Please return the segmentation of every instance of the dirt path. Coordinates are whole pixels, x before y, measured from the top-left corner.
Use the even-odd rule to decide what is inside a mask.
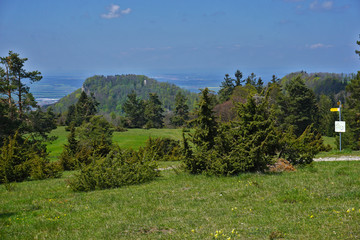
[[[335,157],[327,157],[319,158],[315,158],[314,161],[360,161],[360,156],[337,156]]]

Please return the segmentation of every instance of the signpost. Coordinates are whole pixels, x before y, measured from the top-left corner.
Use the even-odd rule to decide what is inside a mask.
[[[344,132],[345,132],[345,121],[341,121],[341,111],[342,105],[340,100],[337,104],[340,107],[336,108],[331,108],[330,111],[333,112],[339,112],[339,121],[335,121],[335,132],[339,132],[340,141],[339,142],[339,147],[340,151],[342,150],[341,145],[341,133]]]

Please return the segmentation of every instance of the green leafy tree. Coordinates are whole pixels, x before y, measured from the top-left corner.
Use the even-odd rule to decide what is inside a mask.
[[[146,128],[162,128],[163,126],[163,120],[164,116],[163,115],[164,111],[162,107],[162,105],[157,94],[155,93],[150,93],[149,96],[149,100],[146,102],[145,109],[144,113],[146,121]]]
[[[187,98],[179,91],[176,96],[175,99],[175,108],[174,115],[171,119],[171,123],[175,126],[179,127],[184,125],[189,118],[189,108],[186,102],[187,102]]]
[[[129,126],[132,127],[139,128],[143,126],[146,122],[145,121],[145,102],[142,100],[137,98],[137,94],[134,92],[130,93],[132,94],[128,94],[127,99],[123,106],[123,109],[129,121]]]

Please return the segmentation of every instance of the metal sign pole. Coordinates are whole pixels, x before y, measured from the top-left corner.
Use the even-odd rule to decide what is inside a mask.
[[[340,102],[339,107],[339,121],[341,121],[341,102],[339,99],[339,104]],[[341,132],[339,132],[339,136],[340,140],[339,138],[340,142],[339,140],[340,149],[340,153],[342,149],[341,146]]]

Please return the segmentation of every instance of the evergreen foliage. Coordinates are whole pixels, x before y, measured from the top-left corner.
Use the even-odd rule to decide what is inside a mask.
[[[345,140],[348,146],[356,150],[360,150],[360,71],[358,71],[357,75],[352,79],[350,83],[346,88],[348,95],[346,99],[346,103],[344,111],[344,116],[346,121],[347,127],[347,131],[345,134]],[[355,49],[355,53],[360,56],[360,51]],[[360,47],[360,41],[357,41],[357,43]]]
[[[137,152],[132,150],[122,150],[116,146],[109,154],[99,159],[95,159],[88,165],[82,168],[79,173],[69,180],[69,185],[73,191],[88,191],[121,187],[123,186],[142,183],[151,181],[160,174],[156,171],[157,165],[153,158],[153,154],[141,149]]]
[[[40,179],[59,176],[60,170],[59,166],[55,163],[50,163],[47,157],[45,141],[51,140],[48,136],[49,132],[56,127],[55,122],[55,117],[51,108],[45,113],[38,107],[33,96],[29,91],[29,87],[24,84],[24,80],[27,79],[32,83],[42,79],[41,73],[37,71],[26,71],[23,66],[28,59],[19,57],[19,54],[9,51],[9,55],[5,57],[0,58],[0,154],[0,182],[4,182],[21,181],[29,179]]]
[[[145,128],[149,129],[150,128],[162,128],[163,126],[163,120],[164,116],[163,115],[164,111],[162,107],[162,105],[157,94],[153,93],[149,93],[149,100],[147,101],[146,102],[144,114],[146,121]]]
[[[53,177],[59,177],[61,172],[61,166],[57,163],[50,163],[46,157],[46,153],[42,147],[37,143],[33,144],[34,143],[26,139],[22,139],[20,135],[16,132],[14,135],[10,136],[5,140],[3,145],[0,150],[0,183],[20,182],[29,179],[43,179]]]
[[[297,137],[294,132],[293,127],[290,127],[283,135],[280,144],[281,150],[279,154],[279,158],[284,158],[292,164],[308,164],[312,162],[314,157],[319,151],[324,149],[323,141],[321,137],[321,134],[316,131],[313,127],[313,125],[309,125],[301,135]]]
[[[226,74],[224,80],[225,81],[222,81],[219,92],[218,93],[220,102],[224,102],[230,99],[230,97],[234,89],[233,79],[229,77],[229,74]]]
[[[285,86],[287,82],[296,77],[300,77],[304,82],[306,86],[313,90],[317,97],[323,94],[330,97],[333,96],[338,97],[344,94],[345,88],[346,86],[354,76],[353,74],[348,74],[326,73],[307,73],[303,71],[291,73],[285,76],[281,80],[281,84]],[[338,100],[344,100],[343,98]]]
[[[214,106],[214,100],[208,88],[206,88],[201,91],[201,95],[196,112],[197,118],[193,120],[192,124],[193,123],[195,127],[195,131],[192,136],[191,140],[195,146],[201,147],[205,147],[205,149],[211,149],[214,144],[214,140],[217,135],[217,130],[218,124],[215,118],[215,115],[213,110]]]
[[[205,138],[209,135],[206,130],[215,125],[208,123],[208,119],[211,119],[211,111],[198,111],[198,115],[194,122],[207,123],[202,125],[198,124],[194,134],[190,136],[190,140],[193,142],[194,148],[189,145],[185,136],[183,142],[183,157],[185,166],[188,171],[193,174],[204,173],[212,175],[235,175],[242,172],[253,171],[264,171],[279,157],[284,158],[293,164],[305,164],[310,163],[315,155],[323,146],[320,134],[316,133],[312,127],[308,126],[302,134],[298,137],[291,130],[285,134],[276,126],[274,105],[276,102],[271,98],[280,91],[275,91],[277,85],[273,85],[273,87],[268,89],[264,97],[256,95],[250,95],[245,103],[237,103],[238,121],[224,124],[216,123],[216,132],[212,134],[212,138]],[[200,99],[199,107],[210,101],[204,101],[207,91],[203,91],[203,95]]]
[[[296,136],[300,136],[305,130],[309,125],[314,124],[317,128],[319,119],[318,116],[318,107],[315,95],[312,90],[307,87],[302,79],[298,76],[288,82],[285,87],[285,94],[279,97],[279,104],[281,111],[278,117],[283,119],[282,129],[287,129],[291,126],[294,126],[294,132]]]
[[[155,154],[154,155],[154,160],[159,161],[176,161],[180,160],[181,156],[182,156],[180,143],[179,141],[168,138],[152,138],[150,137],[146,143],[146,146],[144,147],[144,151]]]
[[[70,126],[70,133],[68,136],[68,143],[64,147],[63,151],[60,156],[60,163],[65,170],[71,170],[78,169],[83,166],[90,164],[93,158],[98,158],[106,156],[111,150],[112,146],[112,135],[113,131],[110,124],[101,116],[94,116],[88,121],[90,122],[85,122],[75,130],[74,123]]]
[[[134,91],[130,94],[128,94],[127,99],[123,106],[123,109],[129,122],[129,124],[128,122],[129,127],[140,128],[146,123],[145,116],[145,101],[138,98],[137,99],[137,95]]]
[[[238,86],[242,86],[242,85],[245,81],[246,80],[242,80],[243,75],[241,71],[239,70],[238,69],[235,73],[235,79],[236,77],[235,82],[235,87]]]
[[[179,127],[184,126],[189,119],[189,107],[186,102],[187,102],[187,99],[185,95],[184,95],[180,92],[178,92],[175,98],[175,108],[174,115],[170,120],[172,125]]]
[[[347,146],[355,150],[360,150],[360,70],[356,77],[352,79],[350,83],[346,89],[349,95],[346,100],[344,112],[344,117],[346,121],[347,127],[346,126],[347,131],[344,136],[347,137]]]

